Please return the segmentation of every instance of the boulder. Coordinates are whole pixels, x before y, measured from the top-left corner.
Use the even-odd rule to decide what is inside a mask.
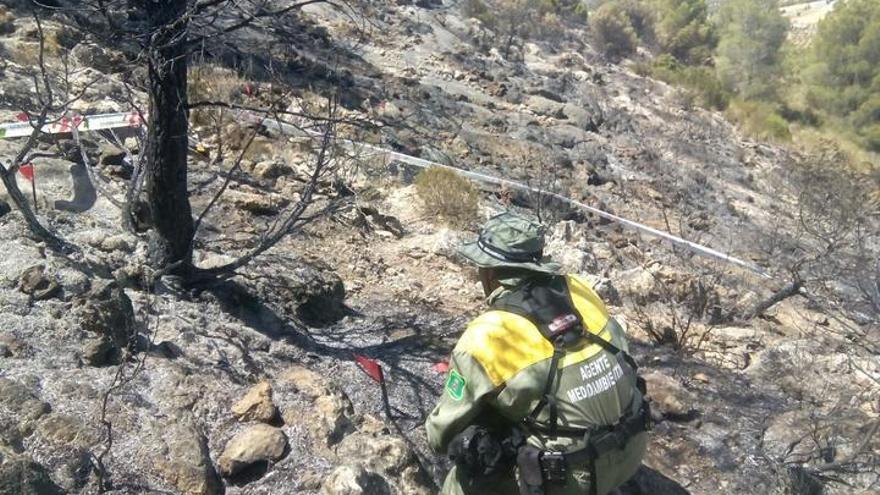
[[[530,95],[524,103],[527,107],[536,114],[561,119],[566,118],[563,109],[564,105],[563,104],[545,97],[536,95]]]
[[[335,387],[326,385],[326,378],[302,366],[293,366],[280,375],[279,382],[284,385],[305,396],[311,403],[312,408],[309,414],[302,414],[302,409],[286,409],[282,416],[286,424],[299,424],[305,427],[314,443],[321,448],[329,447],[337,443],[347,434],[355,430],[352,418],[354,414],[354,408],[347,396]]]
[[[221,483],[210,457],[206,438],[202,432],[189,420],[169,422],[160,426],[167,432],[161,436],[161,445],[154,463],[155,468],[160,476],[168,483],[175,488],[176,493],[187,495],[215,495],[223,492]]]
[[[390,495],[392,492],[388,482],[381,476],[377,474],[366,470],[363,466],[357,465],[345,465],[336,468],[326,479],[321,488],[320,495]]]
[[[653,372],[642,375],[647,384],[647,395],[651,402],[652,412],[656,417],[677,420],[684,420],[691,419],[695,413],[693,405],[697,402],[694,394],[684,388],[678,380],[658,372]]]
[[[90,333],[92,337],[86,341],[82,349],[83,360],[94,367],[113,363],[120,357],[122,349],[131,345],[136,331],[135,317],[132,302],[116,281],[99,283],[85,296],[76,299],[73,305],[82,329]]]
[[[279,375],[278,380],[283,383],[291,386],[296,391],[305,395],[311,399],[315,399],[322,395],[330,393],[329,389],[324,384],[326,381],[325,377],[303,366],[298,365],[294,365]]]
[[[305,323],[315,326],[321,326],[336,322],[346,314],[345,299],[345,287],[340,277],[325,264],[317,262],[305,262],[298,260],[286,260],[282,269],[278,264],[259,266],[260,277],[252,287],[253,294],[264,302],[284,310],[284,312],[301,318]]]
[[[19,278],[19,290],[28,295],[37,301],[49,299],[59,294],[61,287],[51,276],[46,273],[46,266],[41,264],[30,267],[23,271]]]
[[[263,424],[255,424],[234,436],[226,445],[222,454],[218,460],[219,473],[226,477],[230,477],[255,464],[279,460],[284,454],[287,447],[287,439],[284,433],[278,428]]]
[[[637,267],[632,269],[620,272],[616,275],[614,283],[618,287],[620,287],[624,295],[629,297],[635,304],[644,304],[656,300],[659,296],[659,292],[656,288],[657,280],[654,274],[651,270],[641,267]]]
[[[357,431],[345,437],[335,449],[335,455],[338,460],[351,462],[348,467],[358,472],[380,477],[391,489],[391,493],[405,493],[411,495],[429,495],[433,492],[429,478],[420,466],[414,453],[403,439],[389,434],[384,424],[373,416],[367,415],[359,425]],[[382,486],[375,477],[359,479],[373,485],[344,483],[325,487],[329,488],[341,486],[348,487],[357,485],[361,487],[370,486],[376,489]],[[358,479],[340,475],[337,481]],[[334,493],[349,493],[343,491]],[[349,461],[356,458],[356,462]],[[368,491],[364,493],[375,493]]]
[[[109,51],[99,46],[92,44],[80,43],[71,50],[72,57],[77,61],[79,65],[96,69],[101,72],[106,74],[118,72],[126,66],[122,62]]]
[[[277,413],[276,407],[272,400],[272,389],[268,381],[263,381],[254,386],[237,402],[232,407],[232,412],[241,421],[249,421],[270,422],[276,417]]]
[[[616,287],[610,279],[605,277],[593,275],[587,275],[586,278],[592,288],[606,304],[615,305],[619,305],[621,301],[620,295]]]

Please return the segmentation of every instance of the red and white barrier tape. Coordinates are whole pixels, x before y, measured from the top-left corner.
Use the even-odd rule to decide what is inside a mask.
[[[765,270],[758,266],[717,250],[695,243],[674,235],[604,211],[556,193],[533,187],[523,183],[463,169],[415,157],[369,144],[341,139],[337,141],[355,149],[372,151],[389,159],[399,161],[420,168],[438,167],[448,169],[472,180],[545,195],[637,231],[666,240],[698,254],[713,258],[739,266],[766,278],[772,278]],[[90,131],[141,126],[141,117],[135,112],[112,113],[62,119],[43,128],[43,132],[54,134],[70,132],[73,125],[80,131]],[[261,118],[251,112],[247,112],[242,116],[250,121],[261,122],[268,130],[275,130],[282,134],[296,136],[313,136],[313,134],[293,125],[273,119]],[[0,139],[30,136],[34,129],[27,121],[9,124],[0,124]]]

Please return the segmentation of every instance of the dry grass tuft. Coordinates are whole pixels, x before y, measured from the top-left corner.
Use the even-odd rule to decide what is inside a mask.
[[[471,182],[451,170],[437,167],[432,167],[419,173],[415,180],[416,188],[426,214],[439,217],[448,224],[457,227],[466,227],[472,224],[476,219],[478,214],[479,192]]]

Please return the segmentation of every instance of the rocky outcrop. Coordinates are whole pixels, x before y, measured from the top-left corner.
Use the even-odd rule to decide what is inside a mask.
[[[154,463],[156,471],[162,479],[182,495],[215,495],[223,492],[223,485],[215,469],[210,457],[206,437],[192,421],[187,419],[181,419],[157,426],[165,433],[160,437],[161,444],[156,452]]]

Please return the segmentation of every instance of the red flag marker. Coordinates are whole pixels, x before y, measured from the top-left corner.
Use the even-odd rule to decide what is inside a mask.
[[[383,383],[383,373],[380,364],[376,361],[363,355],[353,354],[355,360],[364,371],[374,380],[379,383]]]
[[[29,120],[28,114],[24,112],[22,112],[16,115],[16,119],[20,122],[28,122]]]
[[[34,178],[34,167],[32,163],[28,163],[23,165],[19,167],[19,173],[26,179],[33,182]]]
[[[443,361],[436,363],[433,367],[433,368],[437,373],[442,374],[446,373],[449,369],[449,365],[447,361]]]

